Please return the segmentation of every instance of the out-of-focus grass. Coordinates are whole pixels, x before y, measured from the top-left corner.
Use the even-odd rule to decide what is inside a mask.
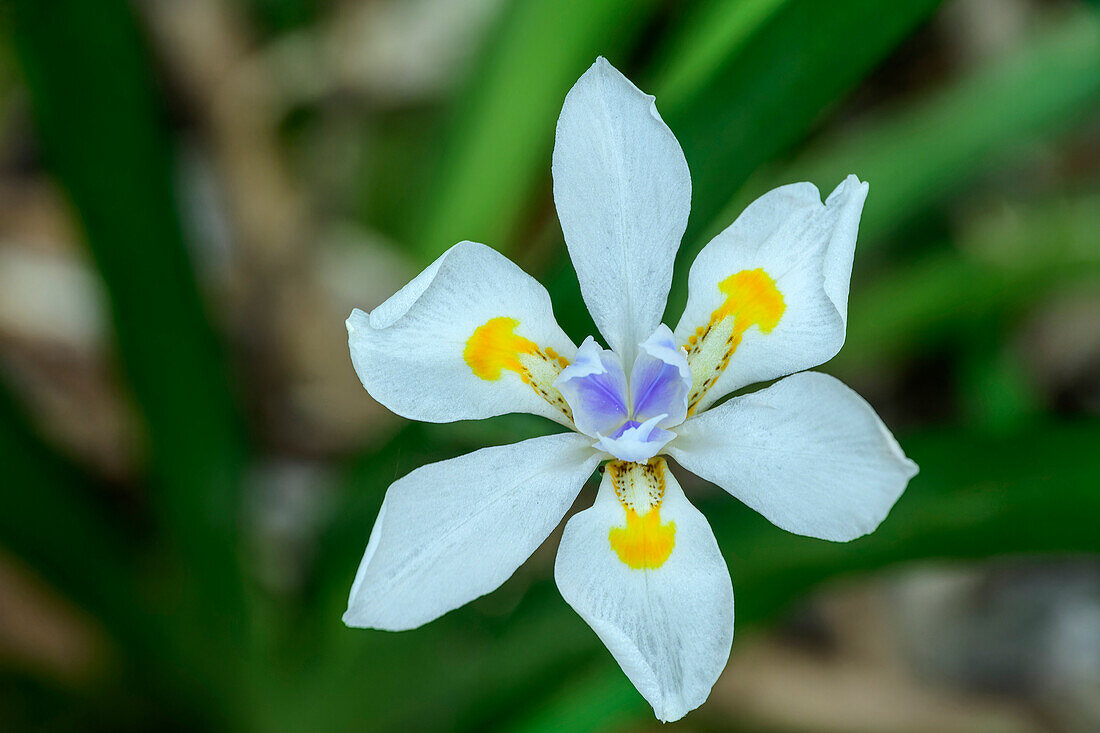
[[[163,661],[194,666],[195,681],[215,698],[225,698],[234,683],[236,659],[224,650],[242,638],[244,603],[238,563],[237,530],[244,443],[222,353],[200,299],[180,227],[174,191],[172,153],[162,105],[132,11],[124,0],[89,3],[67,1],[47,4],[17,1],[8,4],[14,45],[31,98],[40,148],[78,215],[89,250],[108,289],[117,350],[134,399],[144,419],[152,459],[149,498],[156,510],[157,540],[154,549],[164,564],[164,576],[143,578],[150,584],[165,583],[156,590],[179,620],[163,643],[174,645]],[[108,576],[115,559],[91,555],[96,550],[56,534],[57,551],[101,564]],[[39,509],[77,518],[73,507],[40,503]]]
[[[787,181],[793,174],[816,183],[827,191],[849,173],[857,170],[861,178],[872,182],[873,195],[869,197],[860,225],[861,244],[877,244],[896,227],[912,222],[934,202],[966,191],[966,185],[978,174],[1019,155],[1021,150],[1090,118],[1100,106],[1100,21],[1093,12],[1080,10],[1033,31],[1027,43],[915,102],[852,126],[843,139],[824,141],[767,178],[773,181]],[[754,195],[771,186],[763,180],[727,206],[710,228],[717,231],[735,216]]]
[[[812,0],[792,0],[777,6],[772,15],[742,41],[735,36],[726,54],[697,87],[697,91],[662,112],[683,147],[693,177],[692,217],[684,240],[691,242],[758,166],[786,150],[804,136],[821,115],[846,94],[939,5],[939,0],[905,0],[891,3],[890,12],[882,13],[882,4],[871,0],[847,0],[822,4]],[[710,27],[700,25],[669,52],[680,55],[705,43]],[[691,264],[692,248],[682,248],[677,264]]]
[[[904,0],[889,7],[869,0],[762,0],[684,4],[518,0],[506,3],[448,112],[424,128],[447,130],[417,202],[387,200],[409,259],[423,263],[459,239],[477,239],[522,255],[534,240],[562,254],[544,274],[563,325],[576,336],[589,324],[546,201],[555,116],[568,87],[598,53],[607,55],[650,91],[685,150],[693,175],[693,214],[668,312],[683,304],[686,266],[709,232],[728,223],[750,196],[774,182],[809,179],[829,188],[851,171],[873,182],[860,244],[878,244],[875,279],[853,287],[848,347],[826,369],[851,377],[901,368],[923,352],[953,349],[967,390],[979,395],[952,424],[901,437],[922,471],[879,532],[847,545],[788,536],[724,495],[701,502],[730,564],[738,594],[738,634],[766,623],[809,589],[830,578],[925,558],[976,558],[1012,552],[1100,551],[1096,421],[1061,421],[1030,399],[1027,381],[1006,345],[1007,324],[1052,291],[1100,279],[1095,192],[1020,203],[1012,222],[983,214],[928,240],[905,231],[907,225],[1035,141],[1047,141],[1095,115],[1100,97],[1100,30],[1090,10],[1073,9],[990,64],[949,79],[927,94],[797,148],[808,135],[828,125],[830,112],[937,9],[935,0]],[[227,363],[189,263],[173,190],[173,143],[161,88],[131,5],[122,0],[7,0],[4,20],[35,115],[35,141],[70,202],[110,296],[118,357],[151,445],[143,533],[124,530],[111,518],[100,482],[57,455],[37,437],[14,399],[0,399],[0,457],[8,468],[0,543],[103,626],[121,666],[102,687],[77,694],[22,673],[8,675],[21,705],[0,709],[0,726],[45,717],[54,707],[103,728],[168,726],[266,730],[453,729],[585,730],[645,719],[649,711],[587,627],[561,602],[550,580],[509,583],[495,596],[409,634],[348,630],[338,623],[348,586],[388,482],[420,464],[549,429],[531,418],[512,416],[460,427],[411,425],[344,465],[331,519],[323,529],[306,585],[290,598],[260,592],[242,561],[239,506],[251,458]],[[318,3],[240,3],[274,34],[310,23],[324,11]],[[404,148],[394,145],[384,159],[399,167]]]
[[[871,369],[887,369],[898,360],[963,338],[975,323],[986,323],[997,314],[1011,316],[1052,292],[1085,284],[1100,286],[1100,248],[1096,243],[1100,198],[1092,194],[1080,198],[1042,204],[1013,212],[1011,227],[976,222],[953,247],[933,251],[879,278],[853,295],[850,307],[852,315],[845,349],[830,363],[830,367],[846,374]]]
[[[523,0],[509,5],[455,109],[455,118],[426,199],[420,227],[411,234],[428,262],[456,241],[465,239],[493,243],[504,251],[512,244],[519,218],[539,181],[543,180],[558,110],[567,90],[597,55],[618,51],[656,8],[653,0],[593,0],[565,5],[555,0]]]

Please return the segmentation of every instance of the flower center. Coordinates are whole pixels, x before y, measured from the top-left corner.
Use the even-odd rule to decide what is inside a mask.
[[[668,429],[680,424],[686,416],[688,393],[691,387],[691,374],[684,351],[677,346],[670,330],[663,325],[641,345],[628,379],[619,356],[611,350],[603,349],[590,337],[581,346],[573,363],[562,371],[554,383],[570,407],[576,429],[596,439],[595,446],[623,461],[644,462],[656,455],[675,435]]]

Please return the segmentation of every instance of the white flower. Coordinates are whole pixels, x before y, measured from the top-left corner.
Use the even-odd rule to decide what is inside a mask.
[[[703,249],[690,269],[688,305],[674,332],[661,324],[676,253],[689,213],[690,178],[683,152],[648,97],[601,57],[569,91],[558,122],[552,167],[556,207],[586,305],[611,349],[602,349],[590,336],[578,349],[557,325],[545,288],[496,251],[478,243],[460,242],[369,315],[356,309],[347,322],[352,359],[363,385],[376,400],[409,419],[440,423],[523,411],[543,415],[572,430],[420,467],[393,484],[387,492],[353,585],[344,621],[351,626],[393,630],[412,629],[499,587],[556,527],[597,465],[607,461],[595,504],[566,523],[554,574],[563,597],[591,626],[662,721],[676,720],[704,702],[728,658],[734,632],[731,579],[708,522],[689,502],[659,453],[721,487],[786,531],[843,542],[875,530],[916,471],[870,406],[832,376],[802,371],[830,360],[844,342],[849,279],[866,184],[849,175],[824,202],[809,182],[783,186],[764,195]],[[711,406],[738,388],[792,374],[764,389]]]

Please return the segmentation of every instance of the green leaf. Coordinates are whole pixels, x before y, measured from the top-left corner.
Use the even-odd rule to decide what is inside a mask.
[[[851,126],[842,138],[826,141],[738,197],[712,225],[715,232],[729,223],[752,197],[775,184],[803,180],[813,181],[826,193],[851,172],[872,186],[860,225],[860,245],[880,241],[885,234],[920,215],[931,204],[957,192],[978,173],[1019,155],[1025,145],[1080,123],[1100,105],[1100,19],[1094,11],[1078,9],[1034,33],[1021,47],[961,77],[924,99]]]
[[[719,0],[712,0],[694,6],[654,63],[657,73],[652,85],[652,92],[660,101],[661,109],[672,110],[681,109],[705,91],[705,86],[721,68],[725,60],[743,47],[789,0],[747,0],[740,2],[726,2]]]
[[[521,216],[537,187],[549,172],[551,145],[557,118],[567,90],[599,54],[619,63],[616,54],[653,11],[654,0],[592,0],[564,3],[554,0],[517,0],[509,5],[458,103],[434,183],[429,187],[418,230],[412,237],[423,260],[432,259],[457,241],[473,239],[507,252],[512,243]]]
[[[1100,279],[1100,248],[1096,247],[1095,233],[1100,225],[1100,200],[1093,194],[1074,199],[1019,206],[992,216],[976,217],[960,236],[956,247],[941,247],[882,274],[852,293],[847,339],[844,349],[829,363],[828,370],[849,375],[879,371],[904,358],[965,337],[975,325],[1018,312],[1052,292],[1078,286],[1095,288]]]
[[[195,702],[212,699],[210,685],[220,677],[208,670],[208,658],[196,659],[195,631],[186,627],[176,602],[160,593],[165,586],[182,587],[185,581],[163,564],[164,555],[111,513],[110,488],[99,483],[40,439],[5,388],[0,387],[0,462],[6,471],[0,495],[5,510],[0,513],[0,545],[82,612],[92,616],[95,629],[109,637],[105,668],[82,695],[93,696],[103,720],[114,705],[116,726],[122,709],[131,717],[150,714],[149,707],[178,721],[192,721],[197,725],[207,724],[212,711]],[[202,675],[188,674],[189,663]],[[46,686],[57,681],[36,680]]]
[[[119,525],[100,503],[106,500],[107,492],[66,459],[52,451],[35,433],[7,390],[0,386],[0,461],[5,474],[0,491],[4,509],[0,514],[0,545],[13,552],[36,573],[70,599],[96,615],[113,630],[125,633],[140,626],[140,612],[131,599],[136,591],[134,556],[136,544],[126,541]]]
[[[756,168],[799,140],[833,103],[847,93],[936,8],[939,0],[903,0],[892,3],[887,13],[876,0],[846,0],[824,3],[813,0],[792,0],[780,6],[747,40],[736,43],[699,92],[678,106],[666,107],[658,97],[658,105],[684,150],[693,177],[692,218],[684,241],[693,242]],[[695,252],[688,246],[681,250],[680,262],[689,262]],[[709,28],[700,27],[700,44],[705,44]],[[697,44],[685,41],[685,49]]]
[[[202,689],[204,711],[216,715],[228,709],[242,655],[226,652],[237,647],[244,636],[244,597],[237,551],[239,495],[245,453],[243,433],[220,346],[206,317],[183,238],[174,193],[172,154],[161,102],[130,4],[124,0],[59,0],[45,4],[34,0],[10,0],[7,5],[12,40],[34,112],[36,141],[43,156],[70,201],[96,265],[108,289],[118,355],[148,433],[153,479],[148,496],[162,534],[153,556],[163,563],[142,588],[171,610],[171,636],[145,651],[146,675],[163,674],[163,689]],[[25,510],[47,516],[51,507],[40,503]],[[82,548],[69,544],[66,549],[77,556]]]
[[[12,0],[13,41],[30,94],[41,152],[71,201],[96,264],[108,288],[118,351],[133,393],[148,428],[157,486],[153,498],[178,545],[219,602],[232,604],[238,587],[232,540],[236,525],[238,481],[243,457],[241,431],[221,353],[202,306],[183,239],[173,191],[172,158],[160,102],[129,4],[123,0],[38,2],[34,0]]]
[[[999,313],[995,317],[978,321],[966,332],[958,343],[958,363],[954,401],[958,404],[964,420],[976,431],[1008,432],[1040,414],[1041,402],[1039,392],[1012,341],[1003,314]]]

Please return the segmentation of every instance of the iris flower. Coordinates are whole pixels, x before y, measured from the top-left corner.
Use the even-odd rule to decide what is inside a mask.
[[[707,519],[687,500],[664,457],[725,490],[783,529],[811,537],[845,542],[875,530],[917,471],[871,407],[837,379],[807,370],[832,358],[844,342],[851,266],[867,184],[850,175],[824,201],[809,182],[782,186],[760,197],[702,250],[690,268],[688,305],[674,330],[662,324],[675,255],[689,215],[691,179],[682,149],[649,97],[600,57],[569,91],[558,121],[552,163],[554,201],[585,302],[609,350],[589,336],[578,348],[556,323],[547,290],[505,257],[485,245],[461,241],[370,314],[355,309],[347,321],[352,361],[364,387],[375,400],[408,419],[439,423],[523,412],[545,416],[569,431],[495,447],[418,468],[389,486],[355,578],[344,620],[349,626],[393,630],[413,629],[501,586],[553,531],[597,467],[604,464],[595,503],[566,522],[553,573],[562,596],[596,633],[661,721],[675,721],[704,702],[729,657],[734,629],[733,591],[729,573]],[[749,385],[778,379],[770,387],[720,401]]]

